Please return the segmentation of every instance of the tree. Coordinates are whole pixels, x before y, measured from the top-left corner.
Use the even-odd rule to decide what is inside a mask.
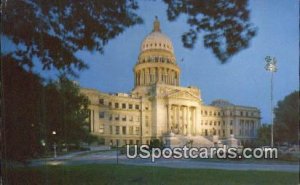
[[[88,122],[89,112],[88,108],[89,102],[88,98],[80,93],[80,88],[75,82],[68,80],[65,76],[61,76],[57,82],[50,82],[46,87],[46,92],[45,103],[46,111],[45,115],[46,119],[48,141],[51,143],[55,142],[68,145],[71,144],[77,144],[77,145],[81,142],[89,142],[92,136],[89,133],[89,124]],[[52,131],[56,131],[55,137],[52,135]]]
[[[203,33],[204,47],[210,48],[219,60],[224,63],[232,56],[241,50],[248,47],[250,40],[256,35],[256,30],[249,21],[249,11],[247,8],[248,0],[208,0],[210,1],[202,0],[163,0],[168,6],[167,13],[169,21],[173,21],[182,14],[186,14],[188,17],[187,22],[190,26],[190,29],[182,35],[182,41],[185,47],[189,48],[193,48],[197,40],[198,34]]]
[[[89,104],[89,99],[80,93],[78,85],[63,76],[59,78],[58,82],[50,82],[47,84],[36,75],[29,71],[25,71],[12,57],[2,57],[3,77],[2,86],[3,84],[3,101],[2,105],[3,111],[3,121],[1,124],[1,157],[6,160],[26,161],[27,159],[39,156],[44,152],[42,142],[45,141],[47,147],[52,150],[54,141],[58,144],[78,144],[81,142],[88,142],[92,141],[96,138],[89,134],[89,126],[87,120],[89,113],[87,108]],[[52,131],[56,131],[55,138],[52,134]]]
[[[103,52],[103,47],[107,44],[109,40],[114,38],[121,33],[127,28],[136,24],[142,23],[142,19],[132,12],[138,8],[136,0],[121,0],[117,1],[99,0],[82,1],[64,0],[55,1],[51,0],[29,0],[27,1],[4,1],[3,7],[1,15],[2,23],[2,30],[1,34],[11,40],[17,47],[12,52],[5,54],[26,66],[33,67],[35,58],[42,63],[43,69],[55,69],[72,75],[76,75],[76,69],[82,70],[88,66],[74,54],[78,51],[84,49],[90,51],[96,51]]]
[[[264,124],[258,129],[257,134],[257,144],[261,146],[264,145],[270,145],[271,135],[271,125],[269,124]]]
[[[23,161],[26,159],[33,157],[39,154],[41,150],[40,137],[41,122],[40,117],[40,104],[42,88],[41,79],[33,73],[26,71],[10,58],[0,58],[3,63],[2,68],[3,100],[2,108],[3,114],[3,121],[1,124],[1,137],[2,145],[1,143],[2,158],[7,159]]]
[[[296,143],[298,142],[299,126],[299,91],[295,91],[288,95],[282,100],[277,103],[277,105],[274,110],[275,118],[274,122],[275,138],[276,141],[283,142]]]

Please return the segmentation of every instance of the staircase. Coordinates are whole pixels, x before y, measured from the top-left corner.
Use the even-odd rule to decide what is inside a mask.
[[[171,135],[173,136],[168,136],[164,137],[165,142],[167,147],[172,147],[170,148],[179,147],[187,146],[190,147],[213,147],[214,145],[214,144],[213,140],[207,137],[201,136],[191,136],[175,135]]]

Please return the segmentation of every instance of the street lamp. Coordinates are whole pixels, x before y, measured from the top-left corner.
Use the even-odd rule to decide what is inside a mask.
[[[273,137],[273,124],[274,120],[273,103],[273,74],[277,71],[277,67],[276,65],[277,61],[275,57],[271,58],[273,57],[268,56],[265,58],[266,64],[265,69],[270,72],[271,72],[271,93],[270,91],[271,95],[271,122],[272,120],[271,127],[271,146],[272,148],[274,144]]]
[[[57,147],[55,141],[54,142],[53,146],[54,150],[54,158],[56,158],[57,157],[56,148]],[[56,133],[56,131],[52,131],[53,137],[55,137]]]
[[[117,138],[116,143],[117,151],[116,149],[117,155],[116,153],[117,157],[117,165],[119,162],[119,149],[118,151],[119,144],[119,140]]]

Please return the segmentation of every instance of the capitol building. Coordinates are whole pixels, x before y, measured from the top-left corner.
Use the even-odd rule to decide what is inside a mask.
[[[161,30],[159,21],[156,19],[153,25],[153,29],[151,33],[145,37],[141,44],[138,59],[133,69],[134,75],[134,88],[129,94],[125,93],[104,93],[94,89],[85,88],[81,88],[81,92],[88,97],[91,103],[89,107],[90,111],[89,124],[90,122],[90,131],[95,135],[104,140],[105,145],[117,145],[121,146],[127,144],[149,144],[151,140],[158,139],[165,144],[175,143],[177,146],[184,145],[189,141],[193,141],[194,145],[201,146],[212,146],[218,143],[226,144],[227,139],[233,139],[237,141],[241,144],[253,141],[256,137],[258,128],[260,127],[260,110],[254,107],[235,105],[225,100],[219,99],[214,101],[209,105],[205,105],[201,97],[201,92],[199,88],[191,86],[185,87],[180,86],[180,77],[181,71],[177,63],[171,40]]]

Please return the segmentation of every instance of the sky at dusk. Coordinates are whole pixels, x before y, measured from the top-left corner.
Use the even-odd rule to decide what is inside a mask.
[[[184,48],[181,40],[181,36],[188,28],[185,16],[180,16],[175,22],[168,22],[166,14],[166,4],[155,1],[140,1],[140,8],[138,12],[144,20],[144,24],[135,26],[130,28],[109,43],[105,48],[104,54],[82,52],[77,55],[88,63],[90,68],[82,72],[78,80],[82,87],[94,88],[104,92],[130,92],[133,87],[133,68],[137,60],[141,43],[145,36],[151,32],[154,18],[157,14],[161,23],[161,28],[163,33],[167,34],[173,43],[175,54],[179,65],[181,69],[181,86],[187,86],[191,85],[199,87],[205,104],[210,104],[212,100],[220,98],[228,100],[233,103],[239,105],[246,105],[258,107],[262,113],[262,123],[271,122],[270,107],[270,73],[266,72],[264,68],[265,64],[265,56],[270,55],[276,57],[278,64],[278,70],[274,77],[274,102],[280,100],[293,91],[299,89],[298,72],[299,68],[298,53],[299,30],[298,29],[298,0],[283,1],[273,0],[253,0],[249,2],[249,6],[251,13],[251,22],[257,27],[258,31],[257,36],[252,39],[250,47],[242,51],[233,57],[225,64],[221,64],[209,49],[204,49],[202,38],[197,41],[196,47],[191,50]],[[183,62],[179,62],[183,58]]]
[[[188,31],[189,27],[186,23],[186,17],[182,15],[176,21],[168,22],[166,12],[167,6],[163,3],[159,1],[138,1],[140,7],[137,13],[143,18],[144,24],[134,26],[127,29],[115,39],[109,41],[108,45],[104,49],[104,54],[94,52],[92,53],[83,51],[79,52],[77,56],[84,60],[89,66],[89,69],[85,70],[80,73],[80,77],[76,79],[82,87],[93,88],[97,89],[103,92],[125,92],[129,93],[133,88],[134,81],[133,76],[133,69],[138,57],[142,40],[151,32],[153,22],[155,15],[159,18],[161,25],[162,32],[169,36],[173,43],[174,49],[178,64],[181,69],[181,86],[195,86],[200,88],[202,98],[205,104],[209,104],[215,99],[225,99],[237,105],[245,105],[257,107],[261,110],[262,123],[268,123],[271,121],[270,98],[270,73],[264,70],[265,62],[264,58],[268,55],[276,57],[278,64],[278,70],[274,77],[274,103],[282,99],[287,95],[294,91],[299,89],[299,26],[298,22],[299,16],[299,2],[295,0],[280,1],[276,0],[250,0],[249,5],[251,21],[257,28],[257,34],[251,41],[250,47],[243,50],[233,57],[225,64],[221,64],[213,54],[211,50],[204,48],[201,34],[193,50],[184,48],[181,40],[181,36],[184,32]]]

